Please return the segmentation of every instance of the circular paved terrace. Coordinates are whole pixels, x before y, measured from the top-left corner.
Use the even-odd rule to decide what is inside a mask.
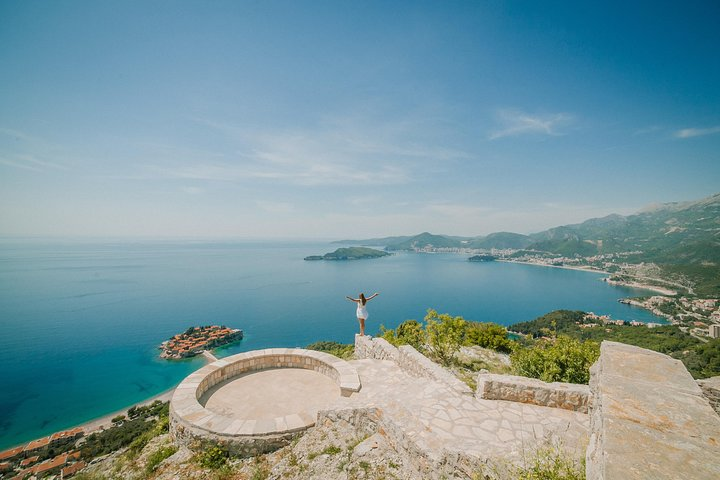
[[[272,420],[276,417],[298,414],[302,417],[309,415],[311,419],[316,417],[317,411],[327,407],[341,396],[337,383],[329,377],[315,371],[295,368],[271,369],[248,373],[219,383],[203,394],[199,401],[207,410],[235,419],[250,420]]]
[[[355,368],[345,361],[326,353],[301,349],[276,348],[242,353],[212,362],[189,376],[177,387],[171,401],[171,430],[176,439],[192,442],[208,440],[226,445],[229,449],[241,452],[254,452],[270,450],[315,424],[318,411],[334,403],[342,396],[347,396],[360,390],[360,380]]]

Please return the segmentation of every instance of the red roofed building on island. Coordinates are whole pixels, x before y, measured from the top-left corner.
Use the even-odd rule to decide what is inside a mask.
[[[12,464],[9,462],[0,462],[0,473],[5,472],[11,471],[13,468]]]

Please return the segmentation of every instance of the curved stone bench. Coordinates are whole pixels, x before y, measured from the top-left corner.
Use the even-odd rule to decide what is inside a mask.
[[[342,396],[348,396],[360,390],[361,384],[356,370],[347,362],[327,353],[302,349],[274,348],[242,353],[218,360],[203,367],[187,377],[176,388],[170,403],[171,432],[174,438],[182,443],[217,443],[237,455],[252,455],[273,450],[282,446],[299,433],[314,425],[316,420],[306,413],[298,413],[277,417],[272,420],[237,419],[216,413],[205,408],[200,402],[201,397],[210,389],[216,385],[247,373],[270,369],[295,368],[313,370],[335,380]]]

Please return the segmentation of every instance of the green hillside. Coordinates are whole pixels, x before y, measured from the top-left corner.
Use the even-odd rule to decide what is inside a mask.
[[[478,237],[467,242],[464,246],[469,248],[486,249],[522,249],[527,247],[534,242],[529,236],[510,232],[496,232],[483,237]]]
[[[440,235],[436,235],[426,232],[420,234],[403,241],[386,246],[388,250],[407,250],[420,249],[429,247],[434,248],[458,248],[464,246],[463,241]]]

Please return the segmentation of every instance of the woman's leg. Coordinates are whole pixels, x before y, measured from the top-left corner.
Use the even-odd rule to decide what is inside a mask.
[[[358,318],[358,319],[360,326],[360,335],[363,336],[364,336],[365,320],[364,318]]]

